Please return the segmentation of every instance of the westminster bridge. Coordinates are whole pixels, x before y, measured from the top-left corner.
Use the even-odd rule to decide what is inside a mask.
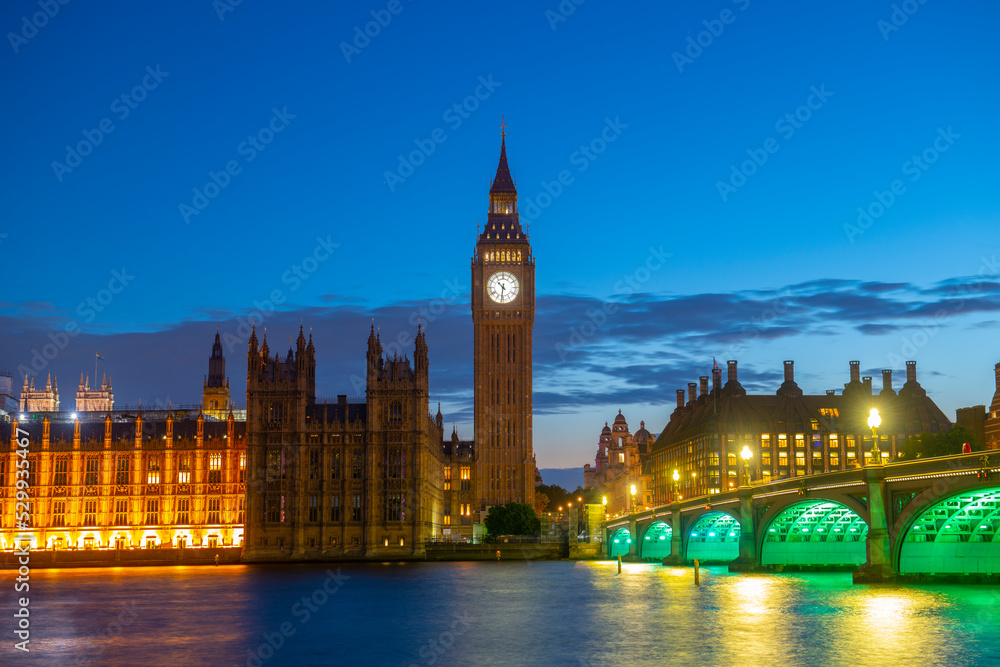
[[[733,572],[786,566],[821,567],[855,567],[854,582],[877,582],[918,575],[969,574],[1000,575],[1000,450],[885,464],[746,485],[732,491],[692,498],[608,519],[604,525],[604,548],[608,557],[682,564],[698,559],[702,563],[729,563]]]

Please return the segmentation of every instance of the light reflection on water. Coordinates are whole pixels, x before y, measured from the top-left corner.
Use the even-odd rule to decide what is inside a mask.
[[[993,586],[852,586],[850,573],[737,575],[721,567],[701,568],[701,587],[694,586],[692,569],[626,563],[620,576],[614,562],[506,562],[502,563],[431,563],[36,570],[31,573],[31,651],[26,662],[83,664],[282,665],[561,665],[584,667],[603,665],[913,665],[1000,664],[1000,649],[994,639],[1000,629],[1000,594]],[[10,592],[4,591],[4,610],[13,606]]]

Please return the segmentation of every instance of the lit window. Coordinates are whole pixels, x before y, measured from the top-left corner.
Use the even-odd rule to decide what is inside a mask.
[[[115,526],[125,526],[129,525],[128,516],[128,500],[122,499],[117,499],[115,502]]]
[[[460,472],[461,482],[461,490],[465,491],[471,489],[471,470],[470,466],[461,466]]]
[[[147,484],[160,484],[160,464],[158,456],[154,454],[150,454],[147,460]]]
[[[190,514],[189,510],[190,504],[189,499],[185,498],[177,499],[177,514],[175,522],[178,525],[190,525]]]
[[[221,523],[220,516],[221,499],[217,498],[210,498],[208,501],[208,516],[207,523],[211,525],[216,525]]]
[[[451,490],[452,486],[451,480],[452,476],[452,471],[451,466],[444,466],[444,490],[446,491]]]
[[[222,479],[221,469],[222,465],[222,453],[211,453],[209,456],[209,472],[208,483],[221,483]]]

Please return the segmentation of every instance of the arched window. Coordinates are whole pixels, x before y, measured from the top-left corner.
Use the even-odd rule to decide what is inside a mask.
[[[402,423],[402,406],[400,401],[395,400],[390,403],[389,410],[389,423],[392,425],[398,425]]]

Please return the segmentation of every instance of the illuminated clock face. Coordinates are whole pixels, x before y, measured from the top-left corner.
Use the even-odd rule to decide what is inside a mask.
[[[501,271],[491,275],[487,283],[487,291],[491,299],[498,303],[502,304],[511,302],[515,299],[519,291],[519,285],[516,277],[509,272]]]

